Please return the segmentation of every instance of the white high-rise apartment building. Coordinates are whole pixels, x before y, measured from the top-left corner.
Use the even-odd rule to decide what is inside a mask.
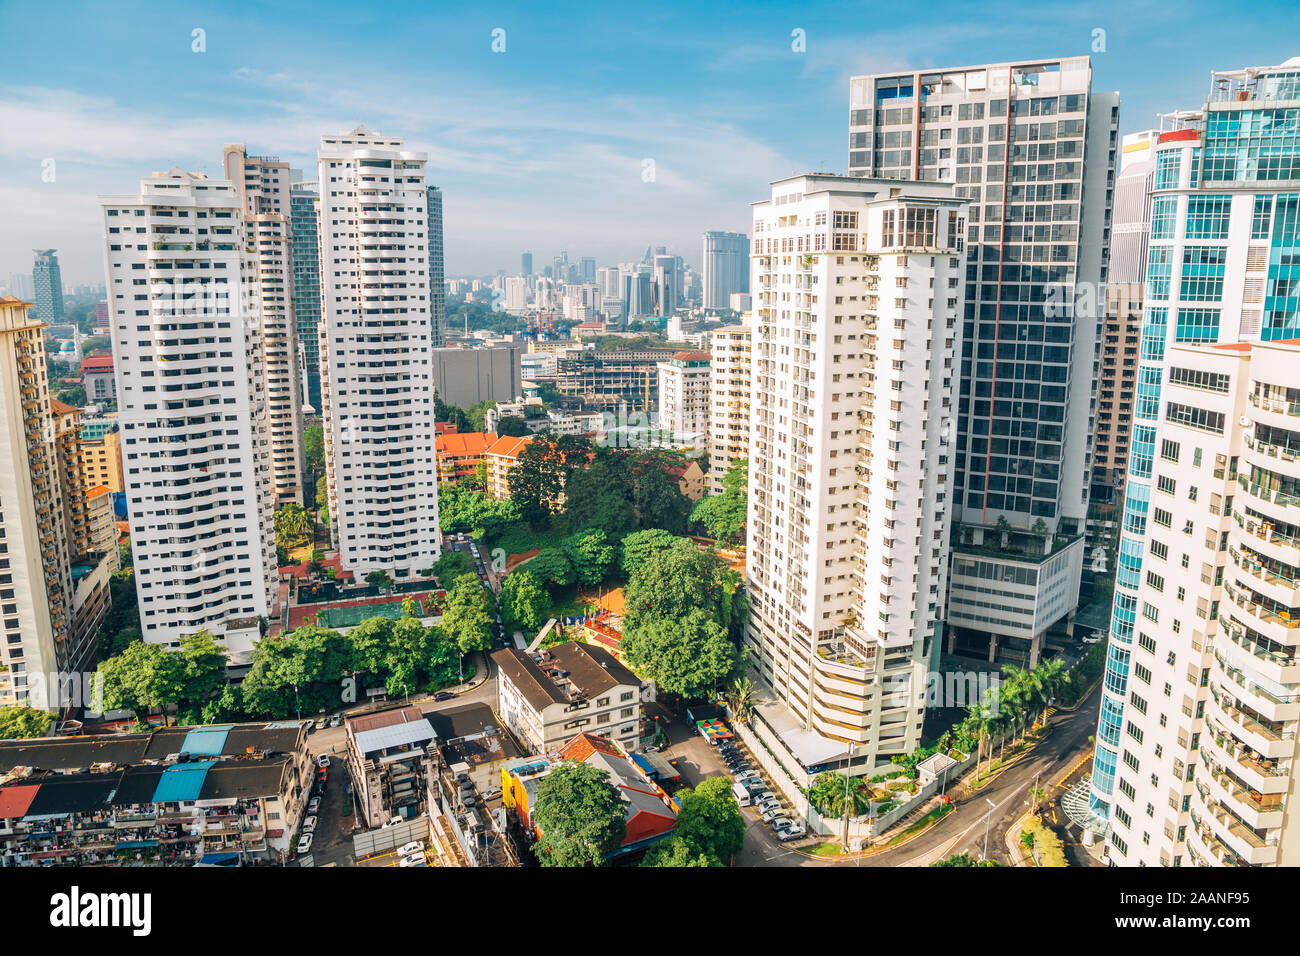
[[[276,506],[303,503],[303,397],[300,374],[295,300],[289,165],[271,157],[249,157],[243,144],[226,144],[223,155],[226,179],[233,183],[243,199],[247,236],[256,256],[263,347],[262,367],[266,382],[267,413],[271,446],[271,466]]]
[[[717,494],[722,491],[721,479],[735,462],[748,457],[750,430],[752,315],[744,315],[744,324],[728,326],[715,330],[711,336],[711,348],[709,414],[709,463],[708,488],[710,493]]]
[[[224,641],[233,658],[245,655],[258,635],[258,619],[274,613],[276,573],[273,525],[274,501],[258,288],[258,265],[244,221],[242,195],[233,183],[175,169],[142,181],[139,195],[101,196],[122,454],[140,618],[145,640],[171,644],[203,628]]]
[[[398,582],[431,567],[439,555],[437,489],[434,441],[434,391],[426,170],[427,154],[406,150],[401,139],[358,128],[350,132],[323,137],[319,157],[319,189],[322,308],[320,346],[323,415],[332,539],[346,569],[360,576],[381,570]]]
[[[836,766],[867,774],[920,744],[927,663],[941,631],[948,555],[953,424],[965,270],[965,201],[954,197],[952,186],[814,174],[774,182],[770,199],[754,205],[752,367],[747,576],[750,610],[746,634],[753,666],[780,702],[758,706],[787,766],[802,778]]]
[[[681,434],[697,436],[700,449],[705,448],[710,416],[710,353],[701,351],[684,351],[674,354],[670,360],[657,363],[658,379],[658,426]]]
[[[1136,402],[1108,653],[1089,799],[1072,815],[1107,838],[1109,860],[1118,865],[1295,865],[1300,863],[1300,828],[1295,825],[1296,740],[1300,729],[1300,395],[1300,146],[1300,57],[1280,66],[1216,72],[1204,110],[1171,114],[1156,143]]]
[[[1086,56],[855,77],[851,80],[849,173],[954,184],[957,196],[970,199],[963,341],[954,461],[954,558],[948,600],[948,651],[995,661],[1036,664],[1047,629],[1077,609],[1091,474],[1090,447],[1098,371],[1101,318],[1118,138],[1119,94],[1092,91],[1090,62]]]

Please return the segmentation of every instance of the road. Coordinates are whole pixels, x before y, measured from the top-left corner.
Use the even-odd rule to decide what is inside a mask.
[[[1044,789],[1068,772],[1092,749],[1088,738],[1095,733],[1100,696],[1095,690],[1086,703],[1074,712],[1054,715],[1054,731],[1042,745],[1004,772],[982,790],[956,804],[956,809],[930,830],[896,849],[862,857],[860,861],[813,858],[775,843],[767,827],[749,817],[745,848],[736,864],[743,866],[868,866],[873,867],[924,866],[955,853],[967,852],[978,858],[983,852],[987,817],[989,856],[1005,863],[1011,863],[1003,837],[1008,827],[1028,809],[1028,793],[1037,777]],[[990,816],[987,800],[992,800],[995,806]]]

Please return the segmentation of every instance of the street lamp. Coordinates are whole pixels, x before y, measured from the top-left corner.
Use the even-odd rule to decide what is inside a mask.
[[[990,808],[986,816],[986,832],[984,846],[984,850],[982,858],[982,862],[987,861],[988,847],[989,828],[991,820],[991,813],[996,809],[996,805],[990,798],[985,798]]]

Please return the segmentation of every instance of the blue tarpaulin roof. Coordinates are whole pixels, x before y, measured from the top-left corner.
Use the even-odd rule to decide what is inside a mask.
[[[180,752],[205,756],[220,756],[223,752],[227,736],[234,725],[220,725],[192,729],[188,733],[182,746]]]
[[[217,761],[200,761],[168,767],[161,776],[153,797],[154,803],[165,802],[192,801],[198,799],[208,770]]]

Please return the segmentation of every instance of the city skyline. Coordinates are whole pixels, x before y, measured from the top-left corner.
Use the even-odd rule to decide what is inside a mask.
[[[414,15],[400,36],[367,14],[336,8],[329,27],[315,28],[294,9],[272,14],[243,5],[124,20],[86,8],[53,35],[29,28],[40,12],[11,6],[0,13],[0,30],[33,38],[12,56],[13,74],[25,82],[0,88],[0,120],[25,133],[0,145],[1,200],[13,212],[0,227],[0,274],[29,270],[32,247],[57,248],[69,283],[83,283],[101,273],[94,196],[129,189],[143,169],[183,168],[222,176],[214,152],[224,142],[247,142],[249,150],[310,171],[320,135],[363,123],[430,153],[430,180],[446,194],[447,276],[512,273],[525,249],[544,261],[563,248],[605,264],[636,259],[647,243],[662,244],[694,266],[704,231],[746,231],[750,198],[778,177],[801,171],[845,172],[844,123],[851,75],[1035,57],[1092,54],[1095,89],[1121,92],[1121,133],[1147,128],[1222,63],[1282,62],[1290,53],[1283,40],[1261,44],[1245,21],[1228,21],[1216,30],[1213,50],[1195,35],[1194,9],[1177,20],[1116,4],[1101,9],[1039,8],[1032,24],[994,23],[979,10],[949,9],[939,29],[873,17],[873,32],[857,32],[849,4],[817,4],[793,14],[765,9],[740,19],[666,4],[642,13],[635,32],[620,18],[595,11],[566,21],[510,5],[486,13]],[[436,67],[421,56],[432,28],[449,38]],[[1267,4],[1281,38],[1300,16],[1279,4]],[[372,51],[377,59],[356,74],[339,69],[345,42],[347,62]],[[591,52],[557,65],[550,52],[577,43]],[[279,26],[294,32],[290,48],[275,42]],[[165,81],[178,95],[160,102],[156,85]],[[145,51],[123,64],[116,50]],[[437,90],[425,104],[419,89]]]

